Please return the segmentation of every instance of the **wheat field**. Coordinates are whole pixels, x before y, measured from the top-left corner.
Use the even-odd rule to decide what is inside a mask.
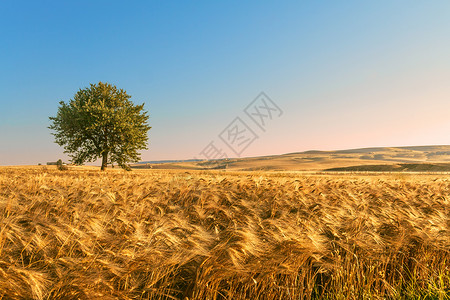
[[[450,299],[450,177],[442,175],[401,175],[397,174],[365,175],[244,172],[217,172],[152,170],[125,172],[114,170],[103,172],[73,169],[61,171],[51,168],[4,168],[0,169],[0,299]]]

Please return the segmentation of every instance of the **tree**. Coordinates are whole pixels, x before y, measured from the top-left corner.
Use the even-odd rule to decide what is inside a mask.
[[[68,170],[68,167],[65,165],[64,164],[62,160],[60,159],[56,162],[57,168],[58,170],[63,171]]]
[[[101,170],[105,170],[108,164],[115,162],[122,168],[129,169],[128,163],[140,161],[140,150],[147,149],[148,131],[151,127],[147,123],[149,118],[148,114],[144,109],[144,105],[135,105],[130,100],[131,96],[126,93],[123,89],[119,89],[111,84],[100,82],[84,89],[80,89],[68,103],[60,101],[56,117],[50,117],[51,123],[49,129],[54,130],[55,142],[59,145],[64,147],[64,152],[69,154],[73,163],[79,165],[102,158]]]

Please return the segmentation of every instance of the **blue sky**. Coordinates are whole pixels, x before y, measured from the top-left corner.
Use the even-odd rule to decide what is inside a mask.
[[[209,142],[214,141],[233,157],[232,151],[218,139],[218,135],[237,115],[253,126],[242,111],[262,90],[284,111],[283,116],[271,120],[265,131],[254,129],[259,138],[243,152],[242,156],[277,154],[314,149],[328,150],[361,147],[442,144],[449,144],[450,120],[448,114],[450,107],[450,1],[288,1],[284,2],[254,1],[129,1],[0,1],[0,164],[35,164],[66,157],[60,147],[53,143],[48,117],[55,115],[59,101],[69,101],[79,89],[100,81],[106,81],[126,90],[136,103],[144,103],[150,115],[149,150],[142,153],[143,160],[196,158]]]

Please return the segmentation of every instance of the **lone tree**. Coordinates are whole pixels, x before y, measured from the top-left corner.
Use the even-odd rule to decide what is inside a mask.
[[[79,165],[102,158],[101,170],[105,170],[108,164],[117,163],[121,168],[129,169],[128,162],[138,162],[140,158],[139,150],[147,149],[148,131],[151,127],[147,123],[149,117],[143,105],[136,105],[130,101],[131,96],[126,93],[123,89],[119,89],[111,84],[100,82],[84,89],[80,89],[68,103],[61,101],[56,117],[50,117],[51,123],[49,129],[54,130],[55,142],[59,145],[64,147],[65,153],[69,153],[72,162]]]

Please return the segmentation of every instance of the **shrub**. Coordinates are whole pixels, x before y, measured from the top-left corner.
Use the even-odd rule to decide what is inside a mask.
[[[61,171],[69,170],[67,169],[69,168],[65,165],[63,163],[61,159],[59,159],[56,164],[57,164],[57,169]]]

